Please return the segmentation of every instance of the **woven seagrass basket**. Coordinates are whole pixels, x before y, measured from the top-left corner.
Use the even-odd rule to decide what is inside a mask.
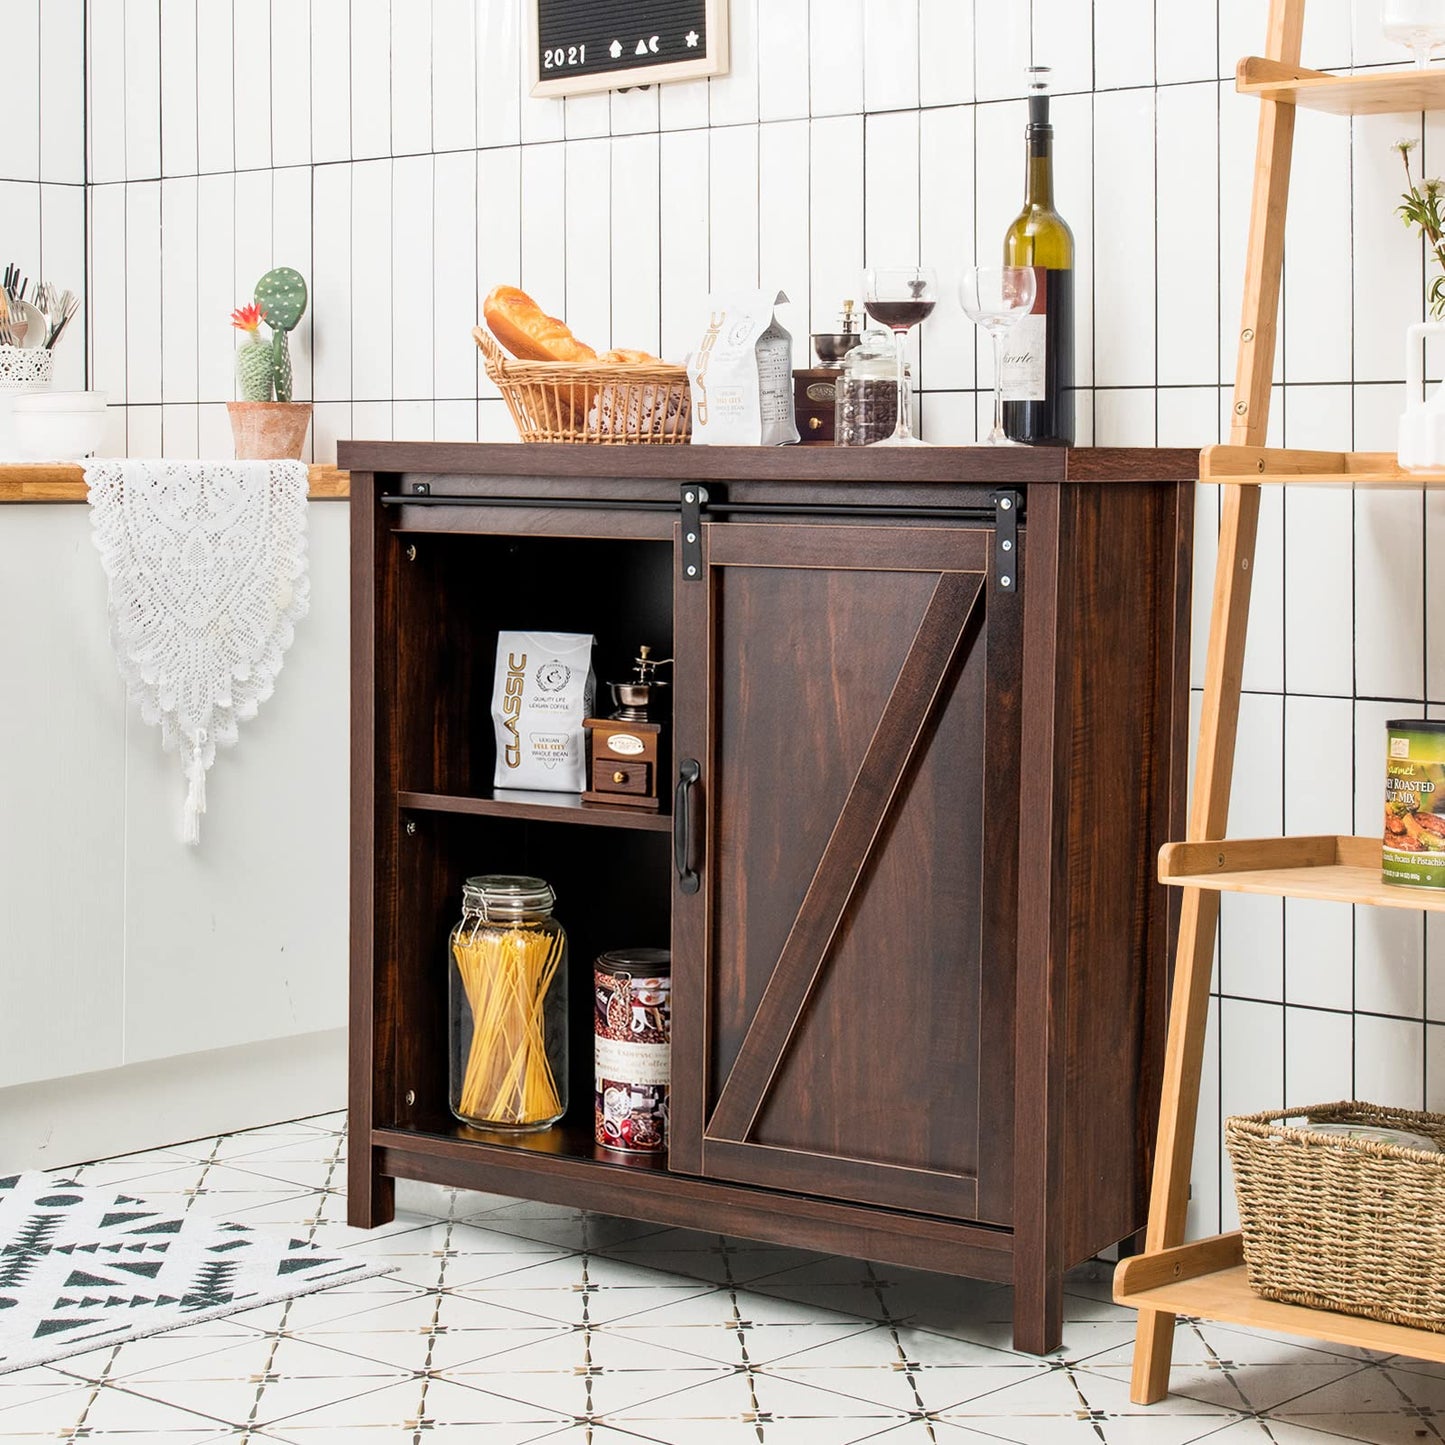
[[[484,359],[487,376],[499,388],[523,441],[607,444],[668,444],[689,442],[691,434],[690,393],[685,367],[664,364],[604,364],[519,361],[506,356],[485,326],[472,330]]]
[[[1340,1102],[1285,1111],[1227,1118],[1224,1133],[1233,1167],[1249,1284],[1267,1298],[1445,1332],[1445,1155],[1364,1139],[1332,1136],[1292,1127],[1281,1121],[1307,1116],[1312,1123],[1341,1122],[1404,1130],[1433,1139],[1445,1150],[1445,1116],[1387,1108],[1359,1102]]]

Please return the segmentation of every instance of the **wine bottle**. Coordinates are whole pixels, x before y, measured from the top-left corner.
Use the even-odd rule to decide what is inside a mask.
[[[1023,208],[1009,227],[1004,240],[1004,265],[1035,268],[1036,296],[1032,312],[1017,323],[1006,337],[1002,367],[1003,426],[1008,438],[1024,443],[1070,445],[1075,431],[1074,352],[1074,244],[1071,230],[1053,206],[1053,129],[1050,123],[1047,67],[1033,67],[1029,73],[1029,122],[1026,133],[1027,163],[1026,193]]]

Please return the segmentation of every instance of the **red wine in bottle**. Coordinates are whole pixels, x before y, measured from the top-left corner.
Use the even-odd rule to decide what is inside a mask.
[[[1005,339],[1002,369],[1003,425],[1008,438],[1025,443],[1072,445],[1075,433],[1074,335],[1074,244],[1071,230],[1053,206],[1053,130],[1049,120],[1047,67],[1030,70],[1029,121],[1026,134],[1027,170],[1025,203],[1004,237],[1004,265],[1034,267],[1037,294],[1031,313],[1016,323]]]

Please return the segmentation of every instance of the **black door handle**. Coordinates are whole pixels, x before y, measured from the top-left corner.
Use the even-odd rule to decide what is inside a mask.
[[[686,894],[696,893],[700,886],[700,875],[691,865],[691,839],[692,835],[690,802],[692,789],[700,777],[700,766],[696,759],[680,760],[674,800],[673,829],[674,861],[680,890]]]

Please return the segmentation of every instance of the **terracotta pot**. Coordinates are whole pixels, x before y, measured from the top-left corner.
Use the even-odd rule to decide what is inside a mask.
[[[227,406],[233,430],[236,459],[301,459],[312,408],[310,403],[250,402],[228,402]]]

